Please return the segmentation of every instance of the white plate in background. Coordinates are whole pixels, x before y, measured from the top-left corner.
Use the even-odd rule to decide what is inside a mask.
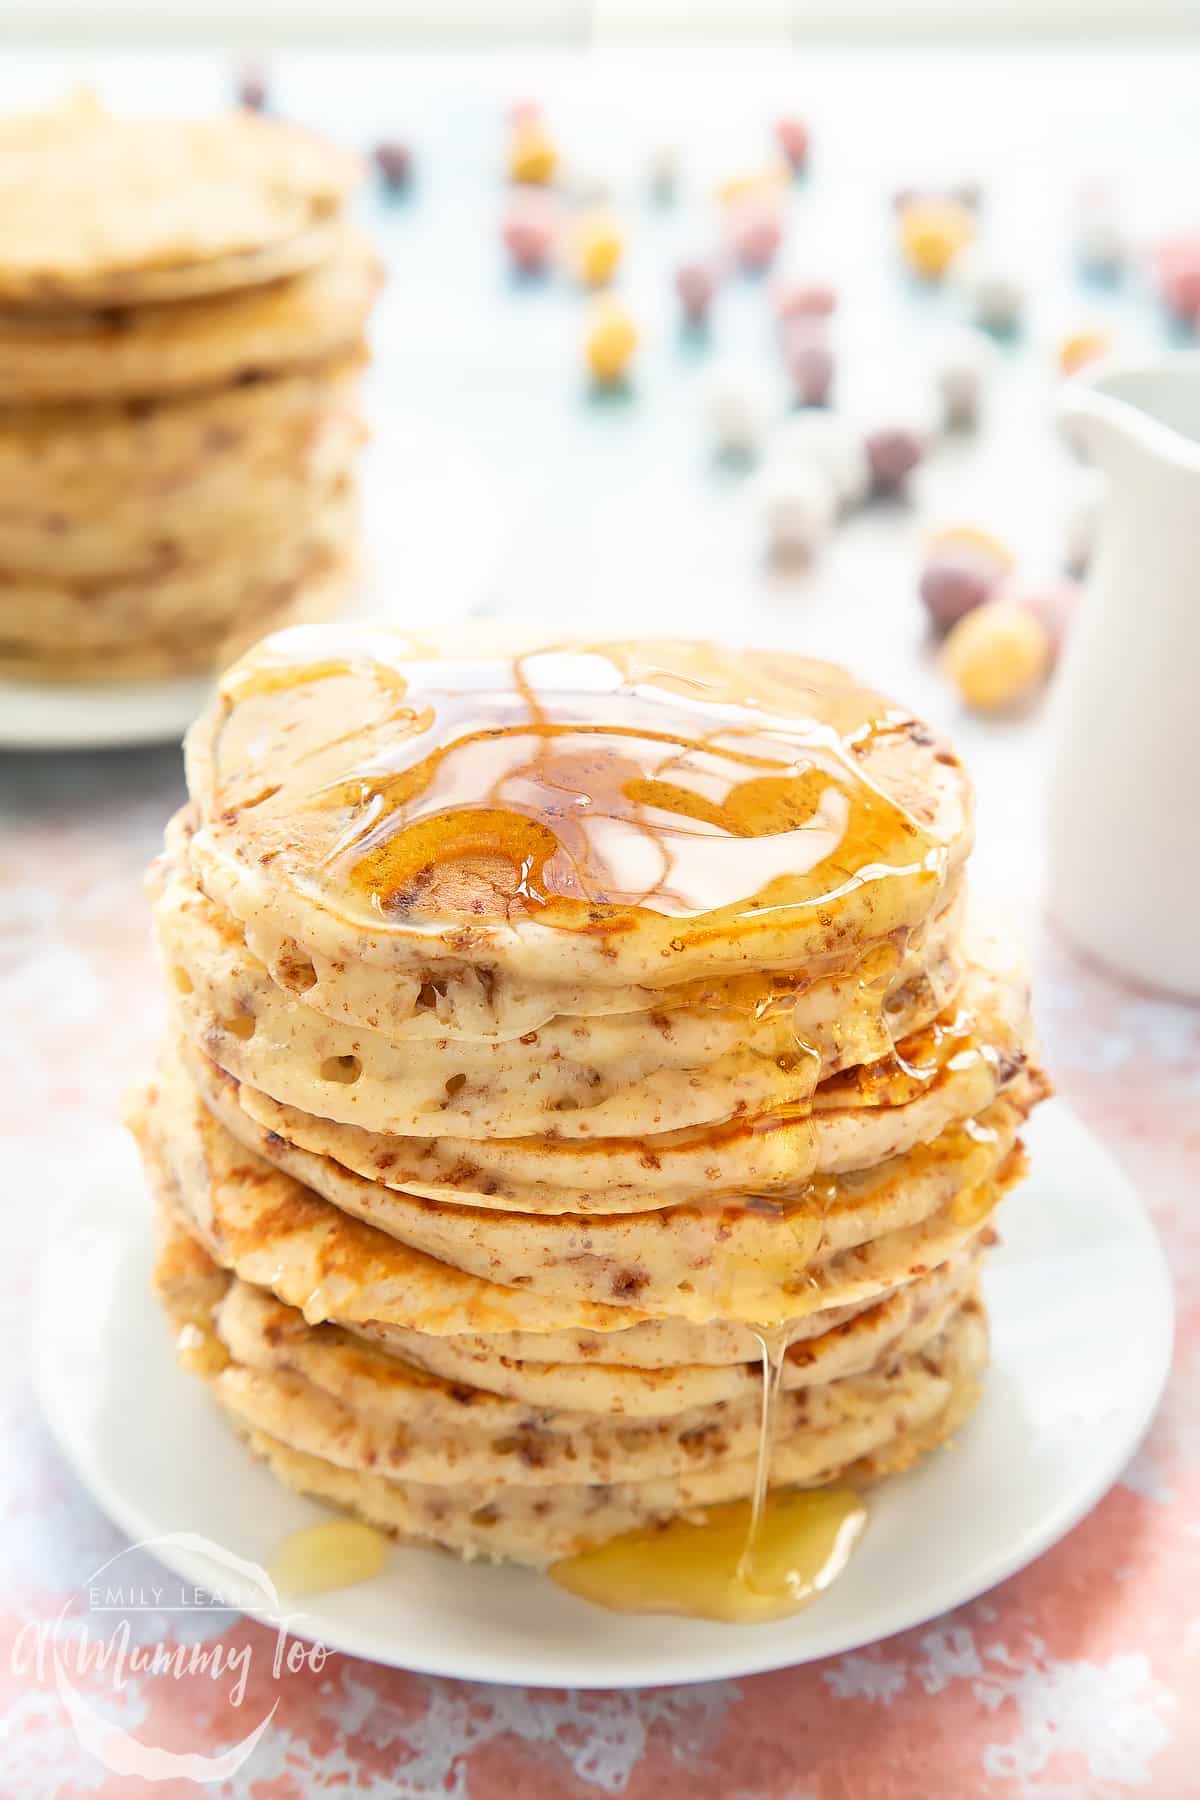
[[[212,687],[212,677],[191,675],[133,681],[61,684],[16,681],[0,677],[0,750],[101,749],[178,740],[206,703]]]

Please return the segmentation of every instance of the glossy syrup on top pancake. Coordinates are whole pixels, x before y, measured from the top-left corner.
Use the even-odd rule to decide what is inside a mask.
[[[790,656],[683,643],[576,646],[502,658],[437,659],[386,630],[341,628],[336,635],[303,630],[277,636],[227,678],[218,762],[219,802],[261,849],[283,853],[343,911],[394,922],[469,915],[612,932],[632,910],[689,919],[718,914],[725,929],[749,913],[784,928],[790,909],[821,907],[868,883],[937,884],[945,872],[946,844],[913,796],[874,778],[868,763],[879,743],[917,731],[911,716],[831,665]],[[279,738],[279,768],[265,788],[245,763],[266,730]]]

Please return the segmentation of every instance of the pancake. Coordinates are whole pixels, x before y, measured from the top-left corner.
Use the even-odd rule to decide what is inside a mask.
[[[721,1318],[768,1322],[804,1313],[827,1282],[832,1286],[905,1261],[919,1244],[921,1261],[940,1261],[982,1222],[1001,1195],[997,1184],[1034,1091],[1000,1099],[970,1122],[972,1129],[952,1128],[929,1144],[854,1176],[813,1183],[774,1207],[756,1198],[645,1213],[541,1216],[483,1211],[395,1194],[385,1201],[378,1188],[329,1161],[271,1141],[270,1135],[246,1129],[234,1108],[220,1105],[217,1114],[241,1142],[291,1174],[339,1208],[432,1257],[485,1279],[543,1295],[599,1302],[629,1300],[651,1316],[671,1315],[701,1323]],[[950,1240],[938,1254],[926,1248],[930,1232]]]
[[[117,575],[127,579],[163,576],[185,563],[300,530],[331,488],[348,475],[365,435],[358,398],[362,360],[350,356],[313,369],[243,387],[158,402],[12,408],[0,411],[0,576],[7,584],[22,575],[60,583]]]
[[[702,1520],[704,1507],[750,1494],[756,1475],[755,1459],[648,1483],[559,1488],[426,1485],[348,1469],[297,1449],[249,1423],[231,1395],[219,1384],[214,1393],[250,1446],[285,1486],[351,1513],[399,1539],[450,1549],[466,1560],[508,1561],[539,1569],[630,1532],[684,1515]],[[988,1346],[981,1312],[963,1313],[950,1332],[888,1386],[875,1409],[820,1432],[808,1432],[775,1448],[771,1485],[823,1486],[846,1480],[862,1483],[902,1471],[954,1435],[977,1403]]]
[[[189,854],[208,898],[241,924],[248,946],[279,982],[323,1010],[383,1029],[412,1011],[423,985],[440,982],[452,1017],[462,968],[490,990],[493,1016],[504,1025],[509,984],[602,992],[768,969],[803,968],[810,978],[855,968],[868,946],[913,932],[942,906],[971,841],[970,790],[955,757],[928,728],[832,666],[794,657],[676,643],[552,648],[522,657],[443,658],[398,632],[369,626],[270,639],[225,678],[218,701],[188,733],[188,784],[199,818]],[[393,989],[404,975],[417,979],[416,992]]]
[[[442,1382],[347,1340],[320,1342],[288,1339],[280,1307],[250,1299],[253,1291],[237,1287],[217,1311],[217,1333],[235,1366],[218,1380],[242,1418],[301,1449],[348,1467],[431,1484],[505,1483],[543,1487],[619,1481],[640,1482],[735,1462],[753,1462],[760,1430],[761,1400],[757,1393],[659,1418],[632,1420],[575,1412],[532,1415],[520,1402]],[[851,1414],[875,1411],[896,1368],[913,1362],[948,1324],[951,1307],[937,1308],[887,1346],[883,1369],[876,1374],[869,1363],[819,1382],[786,1390],[779,1403],[776,1441],[785,1444],[802,1431],[822,1432]],[[311,1336],[334,1329],[303,1327]]]
[[[749,1113],[745,1101],[721,1108],[722,1089],[707,1100],[687,1095],[687,1081],[702,1082],[702,1074],[659,1069],[640,1088],[616,1089],[611,1099],[542,1120],[540,1134],[513,1136],[512,1104],[502,1098],[459,1117],[473,1135],[422,1137],[375,1132],[278,1103],[234,1075],[238,1106],[265,1133],[391,1189],[498,1209],[564,1213],[638,1210],[739,1193],[792,1193],[811,1176],[869,1168],[897,1153],[930,1141],[949,1125],[983,1110],[1025,1065],[1028,1030],[1024,976],[972,964],[954,1006],[879,1062],[835,1075],[815,1090],[798,1086],[792,1101],[766,1113]],[[413,1079],[428,1081],[433,1098],[427,1112],[404,1121],[429,1130],[446,1121],[454,1128],[462,1094],[442,1080],[436,1065]],[[214,1104],[223,1106],[225,1084],[211,1075],[212,1060],[183,1032],[189,1066]],[[677,1092],[716,1118],[698,1127],[670,1127],[672,1078]],[[317,1065],[331,1094],[353,1083],[354,1067]],[[228,1027],[219,1042],[224,1063],[244,1068],[238,1031]],[[628,1126],[640,1135],[607,1136],[604,1129]],[[330,1098],[325,1109],[344,1116],[352,1110]],[[482,1113],[495,1135],[483,1137]],[[224,1115],[236,1133],[239,1119]]]
[[[260,595],[268,598],[293,586],[309,572],[350,556],[357,539],[360,508],[354,484],[341,478],[313,502],[298,531],[241,543],[219,558],[203,554],[194,562],[133,577],[96,578],[67,585],[0,572],[0,643],[4,654],[52,654],[64,646],[72,656],[123,648],[182,629],[198,629],[212,639],[229,637],[240,625],[246,612],[261,606]]]
[[[663,1372],[604,1364],[508,1364],[497,1386],[494,1360],[454,1358],[455,1339],[411,1336],[409,1355],[386,1344],[361,1363],[347,1347],[381,1342],[360,1326],[347,1333],[334,1326],[309,1326],[301,1315],[244,1283],[233,1282],[217,1317],[216,1331],[232,1358],[254,1368],[290,1370],[359,1410],[374,1414],[374,1403],[348,1401],[346,1384],[381,1371],[390,1395],[403,1385],[398,1369],[427,1378],[409,1398],[422,1405],[433,1395],[441,1412],[461,1419],[463,1390],[504,1400],[509,1410],[499,1412],[497,1429],[574,1435],[589,1424],[589,1415],[626,1420],[671,1419],[689,1436],[704,1429],[711,1418],[737,1422],[740,1431],[761,1416],[761,1359],[723,1367],[678,1364]],[[959,1257],[841,1318],[834,1312],[814,1316],[811,1333],[790,1348],[782,1364],[781,1389],[788,1394],[870,1370],[883,1359],[918,1347],[938,1332],[977,1282],[978,1253],[973,1246]],[[456,1372],[446,1374],[434,1366],[440,1359]],[[325,1354],[332,1342],[337,1356]]]
[[[262,631],[336,617],[352,600],[359,578],[357,559],[317,554],[289,581],[259,584],[242,591],[234,620],[191,618],[140,633],[136,637],[96,643],[81,648],[71,643],[40,644],[0,639],[0,672],[13,678],[60,684],[75,682],[92,684],[129,679],[150,679],[184,673],[215,670],[228,662]]]
[[[294,956],[268,968],[249,950],[238,922],[210,901],[192,865],[191,846],[196,827],[196,808],[186,804],[167,824],[165,853],[152,864],[147,883],[157,922],[201,985],[224,980],[240,984],[234,1005],[221,1005],[222,1016],[254,1010],[257,1002],[280,1011],[282,995],[319,1015],[306,1023],[289,1004],[285,1013],[290,1031],[323,1031],[327,1024],[348,1025],[395,1044],[462,1039],[475,1043],[511,1042],[562,1018],[578,1021],[625,1019],[628,1032],[643,1032],[647,1023],[636,1014],[720,1013],[738,1016],[746,1033],[762,1020],[786,1013],[798,1044],[828,1045],[831,1066],[870,1060],[889,1051],[893,1040],[931,1017],[952,999],[962,972],[961,940],[966,912],[961,884],[954,884],[941,908],[900,943],[884,939],[842,971],[809,973],[806,969],[763,969],[680,982],[665,990],[634,984],[604,988],[506,984],[502,1017],[495,1009],[496,978],[460,969],[452,995],[445,980],[422,982],[396,974],[384,1009],[369,998],[370,970],[339,968],[341,988],[362,1002],[347,1004],[298,972]]]
[[[85,98],[50,112],[0,119],[0,306],[47,308],[169,301],[261,283],[317,264],[329,254],[328,230],[362,171],[357,160],[298,127],[244,112],[207,120],[116,118]]]
[[[285,279],[197,299],[73,314],[0,313],[0,405],[162,396],[230,386],[318,365],[340,355],[361,351],[364,328],[383,276],[380,262],[366,241],[343,228],[327,261]]]
[[[957,944],[958,907],[953,907],[923,957],[883,958],[875,981],[817,983],[801,994],[782,989],[763,1007],[674,1005],[670,995],[651,1013],[560,1016],[514,1038],[406,1035],[398,1039],[328,1019],[280,988],[190,878],[181,853],[160,860],[150,877],[156,932],[172,988],[177,1019],[188,1039],[239,1080],[303,1111],[382,1133],[480,1136],[526,1134],[552,1127],[560,1134],[655,1132],[668,1118],[674,1128],[774,1110],[809,1099],[816,1080],[880,1053],[932,1021],[957,990],[963,963]]]
[[[446,1212],[420,1201],[408,1242],[371,1224],[372,1189],[356,1177],[323,1175],[324,1186],[266,1182],[263,1161],[232,1137],[195,1094],[179,1066],[166,1059],[152,1092],[157,1122],[143,1124],[175,1171],[177,1207],[190,1217],[219,1261],[229,1244],[235,1271],[318,1320],[380,1320],[440,1331],[619,1326],[647,1314],[701,1323],[732,1319],[751,1324],[791,1320],[881,1294],[953,1257],[981,1232],[1005,1189],[1022,1171],[1015,1133],[1036,1089],[1003,1098],[973,1123],[973,1136],[961,1131],[883,1173],[873,1170],[834,1196],[816,1192],[808,1205],[765,1210],[755,1203],[652,1217],[599,1215],[582,1229],[571,1215],[537,1223],[561,1229],[561,1240],[533,1236],[533,1221],[511,1215],[453,1216],[461,1228],[453,1235]],[[423,1291],[425,1275],[451,1270],[477,1278],[483,1289],[470,1299],[492,1323],[431,1307]],[[289,1174],[318,1172],[294,1151],[277,1151],[270,1159]]]

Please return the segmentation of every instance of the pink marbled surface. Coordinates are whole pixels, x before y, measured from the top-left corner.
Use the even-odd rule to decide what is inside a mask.
[[[1084,965],[1048,931],[1034,929],[1038,1008],[1047,1057],[1060,1089],[1140,1184],[1168,1245],[1179,1291],[1180,1328],[1172,1386],[1149,1438],[1124,1478],[1081,1526],[1035,1565],[970,1606],[879,1646],[799,1669],[696,1687],[599,1694],[512,1690],[406,1675],[343,1657],[283,1684],[271,1731],[224,1792],[275,1800],[327,1792],[493,1800],[585,1800],[614,1793],[632,1800],[974,1800],[991,1796],[1092,1800],[1147,1792],[1177,1800],[1198,1792],[1200,1636],[1200,1229],[1194,1200],[1200,1168],[1200,1012],[1134,993]],[[33,1264],[60,1205],[76,1207],[90,1140],[108,1133],[126,1084],[147,1062],[159,1030],[160,1004],[138,884],[180,785],[176,753],[167,751],[88,758],[0,759],[4,833],[0,858],[0,992],[4,1021],[0,1119],[8,1148],[0,1387],[0,1567],[2,1571],[0,1793],[127,1796],[144,1784],[108,1773],[80,1747],[52,1683],[12,1672],[9,1647],[26,1618],[48,1619],[121,1540],[62,1464],[37,1416],[26,1372],[27,1301]],[[151,1741],[213,1748],[241,1734],[244,1717],[149,1676],[124,1694],[122,1721]],[[227,1639],[269,1654],[267,1632],[243,1621]],[[167,1781],[154,1792],[192,1791]]]

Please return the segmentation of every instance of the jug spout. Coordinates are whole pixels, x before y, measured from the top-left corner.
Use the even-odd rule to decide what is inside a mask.
[[[1057,409],[1057,421],[1068,440],[1116,481],[1135,463],[1190,477],[1200,477],[1200,353],[1182,353],[1150,365],[1106,364],[1072,379],[1064,388]]]
[[[1088,462],[1094,464],[1112,478],[1131,449],[1129,407],[1081,378],[1070,382],[1057,407],[1057,422],[1068,444]]]

